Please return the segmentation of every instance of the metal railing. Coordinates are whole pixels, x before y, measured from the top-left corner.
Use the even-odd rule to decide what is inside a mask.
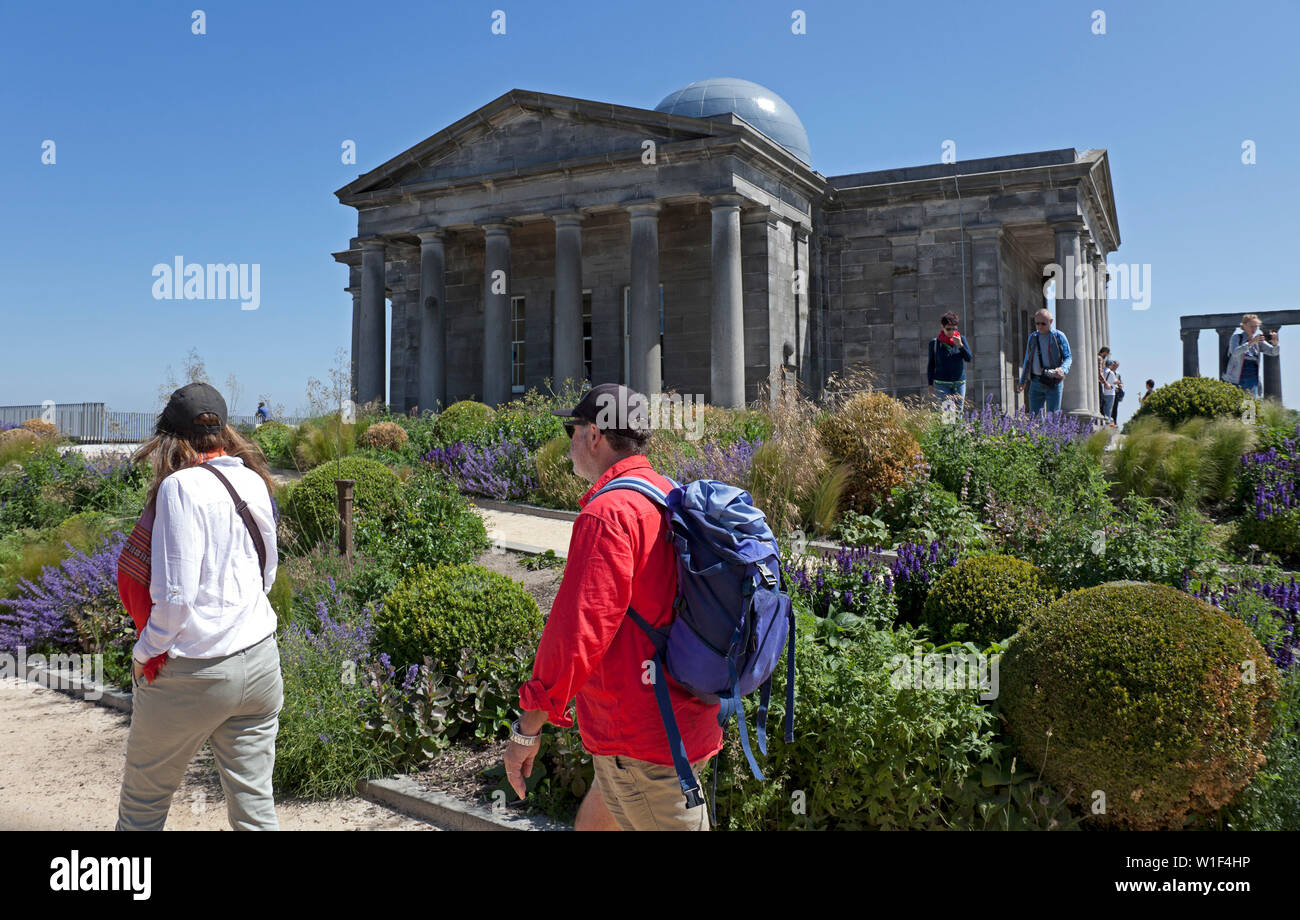
[[[53,404],[48,403],[43,405],[0,406],[0,422],[16,425],[30,419],[41,419],[53,422],[61,435],[81,443],[134,443],[148,440],[154,433],[158,413],[152,412],[107,410],[104,403],[75,403]],[[229,425],[255,427],[257,422],[255,415],[233,415],[228,418]],[[299,424],[305,419],[298,417],[275,419],[291,426]]]

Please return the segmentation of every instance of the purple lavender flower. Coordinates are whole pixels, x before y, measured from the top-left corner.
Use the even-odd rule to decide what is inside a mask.
[[[461,491],[501,500],[514,500],[523,498],[538,486],[534,470],[533,455],[524,442],[517,440],[502,440],[491,444],[480,446],[461,441],[431,450],[422,459],[452,475]]]

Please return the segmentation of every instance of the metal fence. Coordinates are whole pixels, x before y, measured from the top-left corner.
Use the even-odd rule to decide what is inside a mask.
[[[134,443],[148,440],[154,433],[158,413],[108,410],[104,403],[76,403],[54,404],[48,403],[43,405],[0,406],[0,422],[16,425],[30,419],[43,419],[54,423],[62,435],[80,443]],[[233,415],[228,417],[228,423],[235,426],[256,427],[257,419],[252,415]],[[276,419],[290,425],[300,424],[303,420],[299,417]]]

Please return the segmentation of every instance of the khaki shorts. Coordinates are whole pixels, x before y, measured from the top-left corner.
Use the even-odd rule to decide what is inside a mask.
[[[707,804],[688,809],[673,766],[660,765],[624,756],[593,755],[595,783],[609,812],[622,830],[681,830],[706,831],[710,829]],[[691,765],[698,783],[700,771],[707,762],[708,758]]]

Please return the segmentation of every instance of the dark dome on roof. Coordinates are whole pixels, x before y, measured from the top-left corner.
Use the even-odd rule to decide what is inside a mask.
[[[777,94],[758,84],[738,78],[715,78],[692,83],[668,95],[655,107],[656,111],[694,117],[707,117],[730,112],[737,115],[785,148],[804,163],[810,165],[810,148],[807,133],[800,119],[788,103]]]

